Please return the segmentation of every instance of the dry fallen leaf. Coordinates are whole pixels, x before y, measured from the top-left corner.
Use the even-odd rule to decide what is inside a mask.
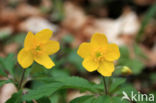
[[[38,33],[36,32],[43,30],[41,29],[46,29],[47,28],[53,30],[55,32],[57,30],[57,26],[51,23],[47,20],[41,17],[35,16],[33,17],[31,17],[22,22],[19,26],[20,30],[24,31],[28,32],[26,31],[31,31],[35,33]]]
[[[2,86],[4,87],[0,88],[0,103],[5,103],[12,95],[13,94],[16,92],[17,92],[17,90],[15,86],[13,85],[15,84],[9,83],[4,85]]]

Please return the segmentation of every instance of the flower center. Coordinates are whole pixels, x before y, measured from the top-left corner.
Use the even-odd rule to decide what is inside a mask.
[[[36,50],[36,51],[40,51],[41,50],[39,45],[38,47],[37,45]]]
[[[105,56],[105,48],[97,48],[96,50],[95,48],[94,54],[96,63],[97,62],[99,62],[99,63],[104,61],[105,59],[104,54]]]
[[[96,55],[97,58],[101,56],[101,53],[99,52],[97,52]]]
[[[41,45],[39,44],[35,45],[34,45],[32,49],[32,53],[34,57],[37,57],[41,55],[42,51]]]

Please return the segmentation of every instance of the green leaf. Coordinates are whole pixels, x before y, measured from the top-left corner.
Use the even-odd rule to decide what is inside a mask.
[[[7,76],[7,75],[1,67],[0,69],[0,76],[8,77]]]
[[[112,83],[109,91],[112,92],[115,90],[127,80],[123,78],[113,78],[112,81]]]
[[[50,99],[47,97],[43,97],[39,99],[38,98],[37,103],[51,103]]]
[[[31,74],[44,72],[45,68],[40,65],[36,63],[34,63],[31,68],[30,74],[31,72]]]
[[[126,92],[129,97],[130,97],[132,92],[134,92],[136,94],[139,92],[131,85],[127,83],[128,84],[125,84],[121,85],[119,89],[117,90],[119,91],[117,91],[113,94],[118,95],[122,97],[123,95],[123,91]]]
[[[129,53],[130,55],[129,50],[126,46],[122,46],[121,48],[120,46],[120,51],[121,57],[128,58],[130,58]]]
[[[66,35],[65,35],[62,40],[66,43],[72,43],[74,40],[73,36],[70,34]]]
[[[0,87],[3,86],[3,85],[8,83],[12,81],[9,80],[0,80]]]
[[[12,95],[12,97],[5,103],[22,103],[22,91],[21,90],[16,93]]]
[[[111,99],[111,97],[107,96],[99,96],[94,103],[110,103]]]
[[[94,103],[95,102],[95,98],[93,97],[91,98],[90,98],[84,101],[83,103]]]
[[[53,94],[53,95],[49,97],[51,102],[52,103],[59,103],[60,95],[57,93]]]
[[[67,60],[76,67],[77,67],[78,71],[82,72],[86,72],[87,71],[83,68],[82,64],[81,64],[83,59],[79,56],[77,54],[77,50],[72,50],[72,53],[71,51],[67,57]]]
[[[147,59],[147,57],[143,52],[141,48],[138,46],[140,45],[134,44],[134,51],[136,55],[137,56],[138,56],[144,59]]]
[[[118,61],[118,65],[127,66],[131,68],[129,69],[131,69],[133,74],[139,74],[142,70],[144,67],[144,66],[143,62],[142,62],[136,58],[132,59],[130,58],[128,48],[126,47],[121,47],[120,49],[121,55],[120,59]]]
[[[95,101],[94,103],[128,103],[130,102],[123,100],[122,102],[120,97],[116,97],[104,96],[99,96]]]
[[[128,61],[127,60],[126,65],[132,69],[132,73],[134,74],[138,74],[144,69],[144,65],[140,60],[136,59],[133,59]]]
[[[97,92],[96,88],[97,90],[96,86],[97,88],[96,84],[92,83],[85,79],[79,77],[73,76],[74,77],[69,77],[59,78],[55,80],[61,82],[64,86],[66,88],[73,88],[85,90],[88,90],[92,92]]]
[[[7,40],[6,44],[7,43],[15,42],[21,45],[23,45],[23,42],[25,38],[26,34],[27,33],[18,33],[17,35],[13,36],[11,36],[13,37],[8,40]]]
[[[131,103],[129,101],[125,100],[122,101],[121,98],[117,97],[113,97],[112,96],[111,101],[110,103]]]
[[[67,70],[61,69],[55,68],[57,69],[53,69],[51,72],[51,73],[53,77],[53,78],[64,77],[69,77],[69,74]]]
[[[42,97],[50,96],[51,95],[62,87],[62,84],[58,83],[50,83],[52,84],[48,84],[38,87],[37,89],[31,90],[28,91],[28,94],[26,94],[23,96],[23,100],[29,101],[33,99],[38,99]]]
[[[8,72],[12,75],[14,75],[13,69],[16,63],[15,54],[11,54],[13,53],[9,54],[6,58],[0,59],[0,63],[1,62],[3,67],[7,70],[8,70]],[[9,64],[9,65],[8,66],[8,64]]]
[[[82,96],[74,99],[69,103],[86,103],[87,100],[91,100],[89,99],[94,97],[91,95],[85,95],[87,96]],[[91,103],[91,102],[90,101],[90,103]]]
[[[54,7],[53,8],[53,14],[51,15],[51,19],[54,21],[59,22],[63,20],[65,15],[64,16],[64,11],[63,0],[53,0]]]
[[[150,79],[155,83],[156,83],[156,73],[151,73],[150,75]]]

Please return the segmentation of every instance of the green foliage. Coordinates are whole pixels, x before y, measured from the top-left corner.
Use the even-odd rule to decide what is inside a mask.
[[[15,56],[15,54],[10,54],[5,58],[0,58],[0,62],[3,68],[4,67],[13,77],[14,75],[14,73],[13,69],[16,63]]]
[[[99,96],[94,103],[110,103],[111,97],[109,96]]]
[[[133,74],[139,74],[142,70],[144,66],[143,62],[141,62],[138,58],[134,57],[136,58],[132,58],[131,59],[130,54],[127,47],[121,47],[120,50],[121,55],[119,60],[118,61],[118,65],[121,65],[130,67],[130,69],[131,69]]]
[[[64,11],[63,4],[63,0],[52,0],[54,4],[53,10],[53,14],[51,16],[53,21],[56,20],[54,21],[58,22],[64,19]]]
[[[0,87],[3,86],[3,85],[8,83],[12,81],[9,80],[0,80]]]
[[[94,97],[91,95],[85,95],[87,96],[82,96],[75,99],[70,102],[71,103],[88,103],[85,101],[91,100],[89,99]],[[89,102],[92,103],[92,101]]]
[[[58,93],[56,93],[54,94],[49,97],[51,102],[52,103],[59,103],[60,98],[60,94]]]
[[[1,69],[0,67],[0,75],[6,77],[7,77],[7,75],[2,67]]]
[[[54,68],[51,72],[52,77],[55,78],[62,78],[69,77],[69,72],[65,70],[61,70],[57,68],[55,70]]]
[[[147,56],[144,54],[139,46],[140,45],[134,44],[134,51],[137,57],[138,55],[140,58],[147,59]]]
[[[64,41],[62,42],[68,43],[72,43],[74,40],[73,36],[71,34],[67,34],[69,35],[64,36],[62,40]]]
[[[61,82],[63,84],[64,88],[74,88],[78,89],[87,90],[93,92],[97,92],[97,89],[96,86],[97,88],[96,84],[92,83],[85,79],[78,77],[73,77],[75,76],[71,77],[65,77],[56,79],[56,81]]]
[[[29,101],[33,99],[40,99],[42,97],[50,96],[51,95],[63,86],[62,85],[61,83],[51,83],[49,84],[43,85],[33,90],[29,90],[28,94],[26,94],[23,96],[23,100]]]
[[[24,39],[25,39],[26,33],[20,33],[10,38],[6,41],[6,43],[10,43],[14,42],[20,44],[22,47],[23,43]]]
[[[76,67],[77,67],[77,70],[81,72],[86,72],[86,71],[82,66],[81,64],[83,59],[79,56],[77,54],[77,50],[72,50],[71,53],[70,52],[67,58],[68,61]]]
[[[38,98],[37,103],[51,103],[50,99],[47,97],[43,97],[39,99]]]
[[[22,91],[21,90],[19,91],[18,92],[13,94],[12,97],[5,103],[21,103],[22,101]]]
[[[125,100],[121,101],[121,98],[117,97],[105,96],[98,96],[96,99],[94,96],[90,95],[84,95],[86,96],[82,96],[74,99],[69,103],[129,103],[129,102]]]
[[[126,80],[123,78],[113,78],[112,81],[109,91],[112,92],[115,90],[124,83],[125,83]]]

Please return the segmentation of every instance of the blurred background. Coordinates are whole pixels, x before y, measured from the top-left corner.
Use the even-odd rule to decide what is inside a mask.
[[[89,73],[83,68],[81,64],[82,60],[76,53],[79,44],[85,41],[89,41],[92,35],[96,32],[104,33],[107,37],[110,43],[117,43],[120,47],[121,56],[117,63],[116,62],[117,67],[114,73],[114,76],[124,77],[127,78],[127,82],[131,83],[135,88],[143,93],[152,93],[156,91],[156,0],[0,0],[0,57],[4,58],[8,55],[13,54],[17,54],[19,50],[23,45],[24,39],[28,31],[35,33],[43,29],[48,28],[54,31],[53,37],[52,39],[59,41],[61,45],[61,49],[56,55],[51,57],[55,60],[56,66],[52,70],[54,75],[59,75],[63,76],[68,75],[74,75],[83,77],[87,79],[98,83],[99,81],[98,77],[99,75],[97,72]],[[14,93],[17,89],[11,84],[6,84],[0,88],[0,103],[4,103],[4,101],[10,97],[12,93]],[[68,91],[66,100],[69,101],[73,98],[82,95],[77,91],[72,90]],[[122,71],[124,65],[130,68],[132,72],[125,75]],[[2,76],[0,76],[1,80],[6,79]],[[29,83],[25,86],[30,86],[31,83]],[[12,64],[8,61],[8,65]]]

